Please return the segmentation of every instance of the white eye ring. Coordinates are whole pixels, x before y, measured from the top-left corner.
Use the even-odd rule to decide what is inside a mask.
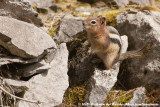
[[[96,20],[91,20],[91,22],[89,22],[93,25],[96,25]]]

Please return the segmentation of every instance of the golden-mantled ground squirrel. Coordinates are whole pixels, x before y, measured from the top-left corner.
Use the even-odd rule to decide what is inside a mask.
[[[105,17],[101,16],[96,16],[98,17],[91,17],[87,18],[84,22],[86,31],[87,31],[88,41],[91,46],[91,48],[92,52],[97,54],[100,59],[102,59],[106,67],[106,69],[111,69],[112,67],[117,61],[126,59],[127,58],[140,57],[144,55],[142,54],[148,52],[149,49],[150,51],[150,45],[148,45],[139,50],[133,51],[129,51],[124,54],[120,54],[122,44],[120,36],[116,34],[110,32],[106,27],[106,21]]]

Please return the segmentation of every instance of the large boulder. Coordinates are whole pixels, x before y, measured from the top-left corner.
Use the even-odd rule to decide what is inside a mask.
[[[143,86],[148,90],[156,89],[156,88],[160,89],[160,43],[160,18],[160,12],[151,11],[147,11],[129,10],[131,11],[126,11],[122,13],[120,13],[117,17],[117,28],[121,35],[128,35],[129,41],[129,49],[132,50],[141,48],[148,40],[154,43],[152,48],[151,52],[147,58],[137,59],[131,59],[126,62],[128,62],[123,69],[126,71],[128,71],[128,73],[125,80],[126,86],[126,87],[131,88],[140,87],[138,86]]]
[[[26,22],[33,23],[37,26],[42,26],[43,24],[40,18],[38,18],[38,13],[35,11],[33,9],[27,0],[1,0],[0,3],[0,16],[6,16],[15,18],[19,20],[26,21]]]
[[[45,54],[46,56],[47,50],[56,48],[56,45],[50,36],[42,30],[31,24],[15,19],[2,16],[0,16],[0,45],[1,45],[7,49],[11,54],[24,58],[42,58]]]
[[[70,42],[76,37],[77,37],[83,33],[84,33],[83,20],[85,18],[78,17],[74,17],[71,15],[66,15],[62,20],[60,23],[59,29],[58,30],[54,36],[53,37],[54,40],[60,42]]]
[[[45,72],[41,74],[39,74],[31,78],[30,80],[26,81],[17,81],[9,79],[5,79],[6,82],[10,85],[18,87],[23,86],[28,87],[28,91],[25,92],[23,98],[32,101],[37,101],[41,102],[39,105],[39,107],[53,107],[62,103],[63,96],[65,91],[68,87],[69,84],[68,79],[67,70],[68,72],[68,51],[65,43],[64,43],[60,45],[55,52],[54,57],[50,64],[51,68],[48,72]],[[38,105],[35,103],[31,103],[20,100],[18,104],[18,107],[34,107]]]
[[[119,70],[120,62],[116,63],[114,67],[112,68],[114,69],[108,70],[101,70],[96,68],[94,71],[93,75],[90,78],[88,82],[88,91],[85,97],[86,102],[92,104],[102,104],[104,103],[107,96],[112,88],[115,84],[117,80],[117,76],[119,72]],[[127,36],[121,36],[122,42],[122,48],[121,53],[125,53],[127,49],[128,45],[128,40]]]

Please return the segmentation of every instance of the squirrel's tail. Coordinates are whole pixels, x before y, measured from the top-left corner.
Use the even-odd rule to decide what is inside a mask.
[[[140,49],[132,51],[127,51],[127,52],[120,55],[119,60],[120,61],[130,58],[142,58],[148,55],[152,47],[153,43],[154,42],[149,41],[147,42],[146,42],[144,46]]]

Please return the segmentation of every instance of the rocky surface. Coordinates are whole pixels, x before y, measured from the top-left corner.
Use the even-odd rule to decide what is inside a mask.
[[[35,9],[36,7],[36,10],[40,13],[44,13],[45,14],[49,13],[49,11],[50,9],[54,11],[58,11],[56,10],[63,8],[61,6],[56,4],[57,3],[52,3],[55,1],[51,0],[44,0],[46,1],[38,0],[29,0],[29,2]]]
[[[129,63],[127,67],[126,65],[126,69],[130,72],[129,73],[126,80],[129,88],[137,87],[141,86],[145,86],[147,90],[151,90],[155,88],[160,88],[160,71],[160,59],[160,36],[159,38],[160,23],[159,25],[160,19],[159,20],[160,13],[158,12],[150,11],[146,11],[142,12],[135,10],[131,10],[128,12],[124,12],[118,15],[117,18],[117,27],[121,35],[124,34],[128,35],[129,39],[129,44],[130,42],[129,48],[130,50],[137,49],[140,47],[142,47],[144,43],[146,43],[147,40],[151,41],[155,44],[154,45],[149,56],[146,58],[141,59],[137,60],[138,59],[133,59],[129,60]]]
[[[134,3],[136,3],[142,6],[150,5],[150,0],[128,0]]]
[[[11,54],[24,58],[38,58],[38,56],[40,60],[45,54],[46,56],[47,50],[56,48],[56,45],[49,35],[40,29],[33,25],[28,23],[11,18],[6,17],[2,16],[0,16],[0,44],[8,50]]]
[[[54,34],[53,38],[55,41],[64,42],[70,42],[74,39],[73,38],[77,37],[83,33],[84,33],[83,20],[85,18],[78,18],[77,16],[77,18],[70,15],[66,15],[68,16],[65,16],[63,20],[62,20],[60,24],[59,29],[55,35]]]
[[[82,7],[78,7],[73,11],[78,12],[80,13],[88,16],[93,14],[97,12],[104,11],[105,11],[106,7],[102,8],[92,8]]]
[[[49,8],[54,11],[57,12],[58,10],[64,8],[62,6],[55,3],[52,3],[52,4]]]
[[[115,1],[111,0],[101,0],[100,1],[103,1],[103,2],[113,4],[111,3],[115,4],[112,2],[115,2],[119,7],[123,7],[127,6],[130,2],[135,3],[142,6],[149,5],[150,4],[149,0],[113,0]],[[91,3],[92,4],[96,2],[100,2],[99,1],[100,0],[98,0],[79,0],[79,1]]]
[[[37,7],[38,8],[48,9],[52,4],[53,1],[51,0],[42,1],[40,0],[29,0],[29,3],[32,5]]]
[[[149,0],[114,0],[117,4],[118,6],[122,7],[127,6],[130,2],[135,3],[142,6],[145,6],[150,4]]]
[[[39,101],[43,103],[39,104],[40,107],[52,107],[58,105],[62,103],[63,96],[65,91],[68,87],[69,83],[68,82],[68,77],[67,73],[68,69],[68,63],[67,65],[68,59],[68,52],[65,42],[58,47],[54,56],[54,58],[50,64],[51,68],[48,72],[44,72],[31,78],[30,80],[26,82],[22,82],[9,79],[4,80],[9,84],[15,86],[24,86],[29,88],[28,91],[25,92],[23,97],[26,99],[34,101]],[[18,107],[30,107],[37,106],[37,104],[33,103],[29,103],[24,101],[20,101],[18,105]]]
[[[97,105],[97,103],[102,104],[108,103],[106,104],[120,103],[125,105],[127,103],[139,103],[147,101],[147,103],[153,103],[152,100],[156,103],[160,100],[155,97],[159,95],[154,93],[160,88],[160,75],[159,70],[160,60],[160,43],[159,33],[160,13],[158,12],[148,11],[149,9],[159,11],[159,10],[148,6],[142,7],[137,6],[138,10],[127,8],[133,8],[133,5],[122,8],[118,7],[123,7],[129,4],[129,1],[131,4],[148,5],[150,0],[77,0],[80,1],[90,2],[89,3],[79,2],[76,0],[43,0],[45,1],[37,0],[0,0],[0,70],[0,87],[15,95],[31,101],[40,101],[39,107],[70,106],[76,106],[81,103]],[[105,70],[105,67],[102,61],[94,54],[90,54],[90,47],[87,40],[87,36],[83,24],[83,20],[90,15],[102,15],[106,17],[107,25],[112,25],[116,27],[116,29],[110,26],[107,26],[110,32],[119,35],[128,35],[126,36],[122,36],[123,43],[122,52],[126,52],[129,43],[129,50],[133,50],[141,48],[149,38],[154,44],[152,49],[148,56],[141,59],[131,59],[116,63],[112,70]],[[5,93],[4,91],[0,91],[1,96],[4,98],[0,100],[0,105],[8,106],[27,107],[31,107],[38,106],[37,104],[15,99]],[[38,16],[38,12],[45,26],[41,27],[42,23]],[[147,100],[145,98],[147,94]],[[6,102],[3,105],[2,102]]]
[[[146,97],[145,91],[146,91],[144,87],[139,87],[133,92],[133,96],[132,99],[129,99],[131,100],[127,103],[132,104],[139,104],[143,102]],[[136,106],[138,107],[138,105]]]
[[[85,97],[86,98],[86,102],[92,104],[97,104],[95,103],[102,104],[105,102],[106,97],[109,93],[112,88],[117,80],[117,76],[119,72],[119,69],[120,63],[118,63],[112,68],[114,69],[109,70],[105,70],[95,69],[93,74],[90,78],[89,80],[88,91]],[[127,36],[121,36],[122,42],[122,48],[121,53],[125,53],[127,49],[128,45],[128,40]]]
[[[42,20],[38,17],[38,13],[35,11],[33,9],[27,0],[1,0],[0,3],[0,16],[6,16],[16,18],[16,19],[31,23],[33,23],[37,26],[41,26],[44,24],[40,21]]]

